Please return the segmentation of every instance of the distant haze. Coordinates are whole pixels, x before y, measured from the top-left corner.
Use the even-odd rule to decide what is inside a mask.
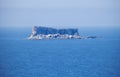
[[[24,27],[41,26],[60,27],[120,27],[120,0],[0,0],[0,27]]]

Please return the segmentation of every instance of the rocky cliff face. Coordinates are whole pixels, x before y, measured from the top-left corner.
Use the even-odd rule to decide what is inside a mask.
[[[93,38],[91,39],[96,38],[98,37],[94,36],[90,36],[84,37],[79,35],[78,30],[79,29],[58,29],[46,27],[40,27],[34,26],[32,29],[32,33],[30,37],[27,39],[38,39],[36,40],[43,39],[80,39]]]
[[[32,29],[32,35],[35,36],[41,34],[46,35],[51,34],[55,34],[66,35],[64,34],[73,35],[79,35],[78,30],[79,29],[58,29],[45,27],[40,27],[34,26]]]

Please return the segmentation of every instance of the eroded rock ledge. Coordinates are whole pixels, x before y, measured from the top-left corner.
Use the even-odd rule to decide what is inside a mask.
[[[95,36],[84,37],[79,35],[78,29],[58,29],[46,27],[36,26],[35,25],[32,29],[32,33],[30,37],[27,38],[30,39],[34,39],[32,40],[36,39],[40,40],[41,39],[79,39],[92,38],[98,38]]]

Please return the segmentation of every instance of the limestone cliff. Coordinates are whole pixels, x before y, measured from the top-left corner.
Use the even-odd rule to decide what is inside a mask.
[[[62,35],[66,34],[71,35],[76,35],[74,34],[79,35],[78,30],[79,29],[58,29],[46,27],[40,27],[34,26],[32,29],[32,35],[37,35],[42,34],[46,35],[51,34],[58,34]]]
[[[35,25],[32,29],[32,33],[30,37],[27,39],[81,39],[85,38],[83,39],[88,38],[96,38],[96,36],[92,36],[86,37],[80,36],[78,32],[78,29],[71,29],[73,28],[67,29],[58,29],[46,27],[36,26]]]

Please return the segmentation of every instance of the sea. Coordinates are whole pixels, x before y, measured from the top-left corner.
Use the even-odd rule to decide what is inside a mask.
[[[89,39],[77,39],[57,40],[28,40],[27,37],[30,36],[31,32],[31,28],[22,28],[24,29],[19,28],[15,29],[11,28],[1,28],[0,31],[0,77],[120,77],[120,29],[118,28],[104,28],[98,29],[100,28],[89,29],[91,28],[85,29],[80,29],[79,33],[83,36],[100,36],[103,38]]]

